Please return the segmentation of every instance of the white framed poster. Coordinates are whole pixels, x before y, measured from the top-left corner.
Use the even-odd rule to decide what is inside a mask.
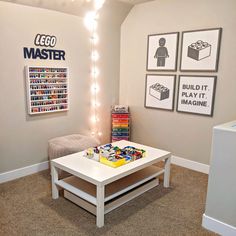
[[[177,67],[178,44],[179,35],[178,31],[173,33],[169,33],[159,34],[148,35],[147,48],[147,62],[146,67],[147,71],[176,71]]]
[[[219,54],[222,30],[222,28],[216,28],[214,29],[205,29],[201,30],[189,31],[182,32],[182,41],[181,54],[180,71],[195,71],[210,72],[214,72],[218,71]]]
[[[174,108],[174,100],[175,86],[176,76],[174,75],[163,75],[151,74],[147,74],[146,77],[145,95],[145,99],[144,106],[147,108],[155,108],[160,109],[173,110]]]
[[[215,94],[216,80],[217,76],[196,76],[180,75],[179,78],[178,94],[177,109],[178,112],[183,112],[204,115],[209,116],[213,116],[214,100]]]

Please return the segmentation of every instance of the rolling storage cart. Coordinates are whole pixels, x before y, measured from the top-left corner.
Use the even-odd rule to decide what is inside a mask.
[[[112,115],[112,131],[111,142],[113,142],[121,140],[130,140],[130,115],[128,106],[122,106],[116,105],[112,107],[112,112],[111,117]]]

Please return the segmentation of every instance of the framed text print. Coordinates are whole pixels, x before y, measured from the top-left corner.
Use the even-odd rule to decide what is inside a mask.
[[[184,112],[198,114],[202,115],[211,116],[213,115],[214,100],[216,83],[216,76],[189,76],[185,75],[183,76],[179,76],[178,96],[177,107],[177,111],[180,112]]]
[[[145,102],[144,106],[147,108],[155,108],[160,109],[173,110],[174,108],[174,100],[175,84],[176,76],[174,75],[155,75],[148,74],[146,77],[145,98]]]
[[[148,35],[147,50],[147,65],[146,67],[147,71],[176,71],[177,64],[178,42],[179,34],[180,33],[176,32],[174,33],[156,34],[152,35]]]
[[[218,71],[219,54],[222,30],[222,28],[216,28],[214,29],[208,29],[192,31],[186,31],[182,33],[182,45],[181,56],[180,71],[195,71],[210,72],[214,72]]]

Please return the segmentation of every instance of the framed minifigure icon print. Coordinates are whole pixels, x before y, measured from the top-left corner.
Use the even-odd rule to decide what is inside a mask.
[[[175,32],[174,33],[170,33],[158,34],[148,35],[147,46],[147,63],[146,67],[147,71],[176,71],[177,67],[178,47],[179,32]]]

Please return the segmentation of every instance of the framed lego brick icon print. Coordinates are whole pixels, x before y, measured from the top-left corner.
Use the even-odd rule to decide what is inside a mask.
[[[189,31],[182,32],[182,41],[181,54],[180,71],[190,71],[195,72],[193,71],[206,72],[218,72],[219,55],[221,38],[222,32],[222,28],[215,28],[213,29],[205,29],[201,30]]]
[[[167,75],[147,74],[146,77],[145,95],[145,99],[144,106],[147,108],[152,108],[169,110],[173,110],[174,108],[174,104],[175,86],[176,76],[174,75]]]
[[[177,67],[178,47],[179,32],[175,32],[174,33],[170,33],[158,34],[148,35],[147,44],[147,56],[146,67],[147,71],[176,71]]]

